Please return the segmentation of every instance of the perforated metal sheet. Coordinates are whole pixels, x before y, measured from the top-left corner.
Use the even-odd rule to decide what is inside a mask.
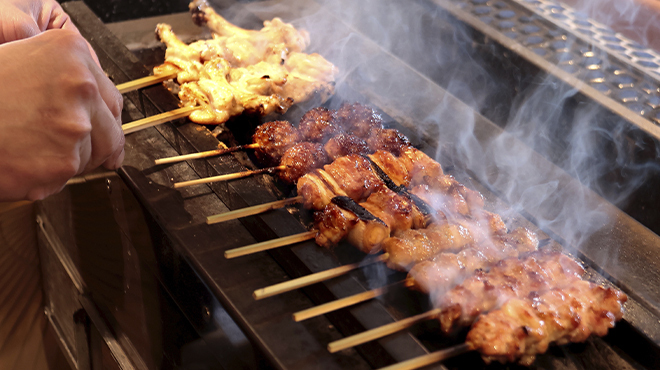
[[[570,74],[602,94],[621,104],[633,113],[643,117],[656,124],[660,124],[660,54],[629,39],[568,6],[552,0],[450,0],[452,4],[475,17],[486,26],[528,49],[541,58],[556,65],[558,69]]]

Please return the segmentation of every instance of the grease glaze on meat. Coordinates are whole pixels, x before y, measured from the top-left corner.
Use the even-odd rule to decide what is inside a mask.
[[[321,144],[308,142],[302,142],[294,145],[285,152],[281,159],[280,164],[286,168],[280,171],[279,175],[282,180],[291,183],[296,183],[298,179],[314,169],[322,167],[327,161],[327,157]]]
[[[413,146],[412,145],[406,136],[395,129],[380,129],[382,130],[377,130],[371,134],[367,140],[367,143],[372,151],[384,150],[392,153],[398,157],[401,153],[401,152]]]
[[[500,261],[487,272],[480,270],[447,293],[437,297],[435,305],[443,310],[440,316],[440,321],[443,331],[449,332],[460,326],[470,325],[479,315],[495,309],[504,302],[512,298],[523,298],[534,292],[550,289],[560,286],[564,287],[580,281],[585,271],[581,265],[571,258],[558,252],[534,252],[522,260],[515,258],[507,258]]]
[[[340,133],[329,139],[324,146],[325,151],[330,159],[334,160],[340,157],[352,154],[369,154],[371,151],[369,147],[365,141],[357,136],[344,133]]]
[[[364,138],[368,138],[372,132],[383,129],[383,120],[381,116],[371,108],[363,104],[357,103],[350,104],[344,104],[333,114],[333,123],[343,128],[343,130],[352,134]]]
[[[509,300],[499,309],[482,316],[476,321],[467,336],[466,342],[471,349],[479,351],[486,363],[497,361],[504,363],[518,360],[520,364],[530,366],[538,353],[545,353],[551,343],[561,344],[583,342],[591,335],[604,336],[623,316],[624,304],[627,300],[627,295],[615,288],[602,286],[582,280],[570,284],[538,293],[533,293],[525,297],[519,297]]]
[[[340,184],[346,193],[351,199],[361,201],[365,199],[375,190],[382,185],[382,181],[373,173],[369,160],[358,155],[350,155],[339,158],[330,164],[324,166],[324,170],[338,183]]]
[[[288,121],[271,121],[258,126],[252,137],[252,142],[259,145],[255,153],[258,160],[267,166],[274,166],[278,164],[286,151],[295,144],[300,141],[300,135],[297,129],[291,125]]]
[[[342,132],[341,127],[332,122],[333,112],[323,107],[317,107],[306,112],[301,118],[299,122],[298,128],[302,136],[307,140],[317,142],[324,142],[331,137]]]

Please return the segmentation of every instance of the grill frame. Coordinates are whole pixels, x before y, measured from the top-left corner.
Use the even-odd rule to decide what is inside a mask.
[[[236,261],[224,261],[220,251],[228,245],[218,246],[215,233],[232,233],[231,227],[224,225],[209,227],[200,224],[207,209],[191,209],[194,197],[218,197],[220,207],[235,209],[276,199],[282,191],[270,185],[267,177],[240,180],[227,184],[213,184],[203,190],[197,188],[175,192],[163,186],[191,174],[190,168],[152,169],[154,155],[141,145],[150,140],[163,141],[180,153],[214,149],[218,142],[207,130],[200,133],[199,126],[181,120],[126,137],[128,145],[137,152],[127,156],[127,165],[119,171],[121,176],[156,222],[155,228],[164,247],[164,265],[159,267],[163,284],[167,286],[182,307],[191,306],[189,317],[195,317],[194,311],[198,305],[222,305],[277,368],[292,368],[292,363],[281,354],[289,352],[274,340],[267,341],[245,312],[238,308],[236,292],[230,293],[229,285],[241,283],[243,278],[238,271],[231,282],[219,283],[220,271],[241,269],[229,267]],[[617,269],[599,268],[600,272],[612,279],[632,296],[622,329],[625,333],[644,332],[645,338],[636,338],[643,342],[660,343],[660,330],[657,324],[658,310],[651,302],[635,292],[635,286],[641,280],[648,286],[658,279],[635,278],[631,272],[645,268],[645,256],[659,244],[658,236],[612,206],[611,212],[618,213],[619,219],[616,228],[595,234],[579,255],[592,266],[598,266],[593,255],[602,240],[621,240],[631,249],[624,252],[630,257],[629,265]],[[106,70],[117,83],[146,75],[147,71],[90,13],[82,3],[72,2],[63,4],[85,36],[93,43]],[[291,278],[327,268],[357,256],[353,253],[332,253],[322,250],[309,242],[290,249],[286,248],[250,258],[270,266],[270,275],[284,271]],[[417,106],[414,112],[398,107],[392,96],[377,96],[372,91],[382,91],[367,83],[374,82],[356,79],[342,95],[368,99],[413,134],[420,128],[412,122],[421,122],[434,110],[431,102]],[[401,360],[425,351],[409,331],[359,348],[360,354],[370,366],[380,366],[393,360]],[[283,209],[272,214],[247,218],[239,222],[256,242],[305,230],[297,218]],[[393,320],[392,314],[376,301],[358,309],[327,316],[329,321],[346,335]],[[274,305],[290,301],[303,305],[330,300],[341,292],[364,289],[364,283],[358,275],[304,289],[305,295],[294,293],[270,303]],[[163,87],[154,87],[128,96],[130,102],[149,115],[177,107],[177,100]],[[193,162],[191,168],[200,177],[232,172],[254,166],[243,155],[232,156]],[[444,95],[457,111],[472,111],[420,73],[409,68],[407,78],[432,89],[437,96]],[[431,136],[420,138],[423,149],[430,151],[436,146],[442,148],[442,163],[460,164],[451,152],[451,136],[444,142],[435,142]],[[481,141],[504,133],[499,127],[482,116],[476,115],[476,133]],[[323,368],[332,368],[348,361],[365,364],[350,351],[322,363]],[[181,270],[180,266],[185,266],[194,283],[180,284],[172,273]],[[335,329],[322,332],[315,323],[316,329],[303,325],[312,337],[337,336]],[[578,184],[559,169],[554,167],[557,178],[567,184],[567,189]],[[300,330],[300,324],[281,322],[277,323],[293,331]],[[209,329],[210,323],[194,322],[201,334]],[[498,189],[482,189],[493,202]],[[531,153],[544,166],[554,166],[538,154]],[[318,353],[318,361],[327,360],[329,355]],[[587,345],[596,348],[602,341],[596,340]],[[530,219],[535,219],[535,214],[525,214]],[[556,240],[562,241],[561,235],[553,235]],[[458,125],[461,114],[454,117]],[[314,348],[323,347],[320,341]],[[243,308],[250,306],[242,301]]]

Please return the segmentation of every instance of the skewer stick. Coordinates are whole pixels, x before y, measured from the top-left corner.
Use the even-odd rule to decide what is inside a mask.
[[[213,224],[235,219],[258,214],[283,207],[287,205],[301,202],[303,199],[302,195],[295,197],[263,204],[250,207],[244,208],[207,217],[207,224]]]
[[[227,181],[264,173],[271,173],[280,170],[286,169],[286,166],[282,166],[272,167],[255,170],[246,171],[230,174],[215,176],[193,180],[176,183],[174,184],[174,188],[180,188],[193,185],[209,183],[216,182]]]
[[[332,342],[328,344],[328,352],[333,353],[362,344],[383,337],[410,327],[415,324],[435,317],[441,313],[441,309],[435,309],[421,314],[385,325],[339,340]]]
[[[155,164],[157,165],[180,162],[181,161],[185,161],[191,159],[196,159],[203,158],[225,154],[240,150],[258,148],[259,144],[255,143],[251,144],[231,147],[232,148],[219,148],[219,149],[183,155],[164,158],[159,159],[155,160]]]
[[[372,263],[383,262],[387,260],[389,254],[385,253],[367,262],[355,263],[312,274],[285,282],[260,289],[254,291],[253,296],[256,300],[258,300],[304,287],[336,277],[340,276],[354,270]]]
[[[298,322],[344,308],[369,300],[384,294],[392,286],[400,284],[401,282],[371,290],[333,301],[294,313],[293,316],[294,321]]]
[[[177,72],[173,72],[165,75],[153,75],[126,82],[121,84],[116,85],[117,90],[122,94],[159,83],[167,80],[172,79],[177,77]]]
[[[194,111],[201,108],[201,106],[196,106],[192,107],[184,107],[138,120],[122,125],[122,128],[125,134],[132,133],[147,128],[180,118],[183,118],[188,116]]]
[[[246,246],[225,251],[225,258],[230,259],[263,251],[277,248],[283,246],[289,245],[308,240],[313,239],[317,233],[315,230],[289,236],[271,240]]]
[[[415,369],[442,361],[462,354],[470,351],[469,344],[464,343],[449,348],[418,357],[386,367],[379,369],[382,370],[410,370]]]

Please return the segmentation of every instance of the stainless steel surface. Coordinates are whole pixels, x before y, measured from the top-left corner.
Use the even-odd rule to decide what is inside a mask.
[[[499,42],[562,80],[658,137],[659,131],[656,126],[660,120],[660,91],[658,53],[630,40],[567,6],[554,1],[524,0],[450,0],[436,2],[472,25],[481,29],[491,37],[497,37]]]

